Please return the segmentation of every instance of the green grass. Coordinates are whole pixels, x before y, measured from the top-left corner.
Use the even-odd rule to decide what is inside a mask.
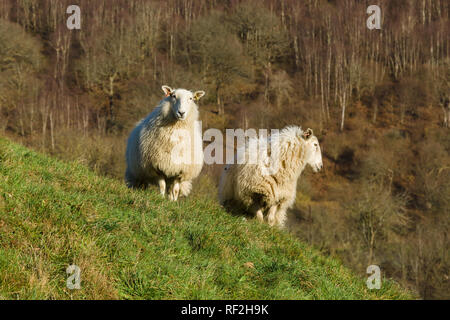
[[[381,290],[370,290],[366,288],[364,275],[356,276],[334,259],[324,256],[287,233],[270,228],[253,220],[245,221],[240,217],[228,214],[212,199],[186,199],[174,204],[163,199],[153,190],[128,190],[122,182],[99,176],[80,164],[59,161],[0,138],[0,298],[7,299],[409,299],[411,295],[390,281],[384,280]],[[71,263],[81,267],[81,290],[66,289],[66,269]],[[247,261],[253,263],[254,268],[246,266]]]

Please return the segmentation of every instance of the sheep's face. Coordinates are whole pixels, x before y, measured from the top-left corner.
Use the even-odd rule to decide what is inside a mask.
[[[312,129],[307,129],[303,135],[305,141],[306,151],[305,157],[306,159],[306,164],[310,165],[315,173],[321,170],[323,166],[322,157],[320,146],[317,137],[313,135]]]
[[[197,108],[195,101],[199,100],[205,93],[204,91],[197,91],[193,93],[190,91],[183,89],[173,89],[167,86],[163,86],[162,88],[168,98],[171,105],[171,109],[175,118],[181,121],[185,120],[189,115],[192,110]]]

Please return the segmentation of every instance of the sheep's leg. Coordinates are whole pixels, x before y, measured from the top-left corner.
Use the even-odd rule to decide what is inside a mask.
[[[127,168],[125,175],[125,179],[126,185],[130,188],[135,188],[137,185],[136,180],[135,178]]]
[[[279,207],[278,211],[276,212],[275,219],[275,223],[279,228],[283,228],[285,224],[285,222],[287,218],[287,212],[286,214],[289,205],[286,203],[282,203]]]
[[[264,222],[263,212],[262,208],[254,204],[254,206],[253,204],[249,210],[249,211],[255,215],[258,221],[263,222]]]
[[[262,209],[260,209],[256,211],[256,216],[258,220],[258,221],[263,222],[264,222],[264,218],[263,214]]]
[[[172,185],[171,186],[169,195],[169,199],[172,201],[177,201],[179,195],[180,189],[180,185],[179,181],[174,181]]]
[[[269,226],[273,226],[276,222],[277,206],[275,205],[271,207],[270,207],[267,218]]]
[[[174,184],[173,191],[174,197],[174,201],[177,201],[179,195],[180,189],[180,184],[177,180]]]
[[[160,178],[159,180],[158,178],[158,182],[160,193],[163,197],[165,196],[166,188],[166,183],[164,178]]]

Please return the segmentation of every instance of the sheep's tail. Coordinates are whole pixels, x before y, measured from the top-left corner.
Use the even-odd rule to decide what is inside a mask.
[[[188,196],[191,191],[192,187],[192,185],[191,181],[184,181],[180,182],[180,196]]]

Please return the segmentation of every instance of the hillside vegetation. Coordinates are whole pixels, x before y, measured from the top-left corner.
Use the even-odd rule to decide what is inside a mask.
[[[81,298],[102,299],[358,299],[402,299],[410,296],[392,282],[384,281],[381,290],[367,290],[363,277],[355,276],[337,260],[325,257],[315,250],[296,240],[287,233],[272,229],[253,220],[245,221],[240,217],[227,214],[211,199],[189,199],[176,203],[165,201],[153,190],[130,190],[118,181],[98,176],[83,165],[58,161],[0,138],[0,299],[77,299]],[[71,263],[81,268],[81,290],[66,289],[66,269]]]

